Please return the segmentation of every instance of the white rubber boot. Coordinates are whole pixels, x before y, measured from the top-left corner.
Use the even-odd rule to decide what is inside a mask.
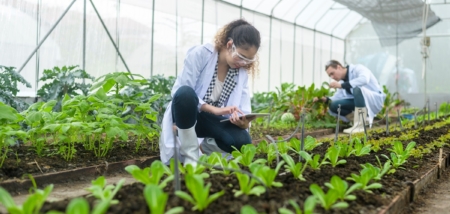
[[[367,108],[365,107],[356,107],[354,112],[353,125],[351,128],[346,129],[345,128],[343,132],[348,134],[353,133],[363,132],[364,131],[364,127],[363,122],[364,121],[360,120],[359,109],[360,111],[360,108],[363,113],[363,116],[365,120],[367,117]],[[368,123],[368,121],[365,121],[365,123]]]
[[[195,124],[193,127],[186,129],[182,129],[178,128],[178,134],[180,141],[181,144],[180,149],[180,153],[184,158],[184,165],[191,164],[195,166],[197,165],[197,162],[199,158],[199,146],[197,136],[195,130]]]
[[[204,139],[200,145],[200,150],[201,150],[203,154],[209,155],[214,152],[218,152],[223,154],[225,153],[227,153],[218,147],[216,142],[214,138],[204,138]]]

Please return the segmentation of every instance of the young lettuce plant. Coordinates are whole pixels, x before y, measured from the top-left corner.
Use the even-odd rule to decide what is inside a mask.
[[[287,154],[290,148],[287,142],[281,142],[277,143],[278,150],[280,155],[283,154]]]
[[[234,197],[238,197],[243,194],[248,195],[254,195],[259,196],[264,193],[265,193],[266,189],[262,186],[254,186],[256,185],[256,181],[248,175],[243,173],[236,172],[235,174],[239,182],[240,189],[235,191]],[[239,169],[239,166],[234,162],[230,162],[231,166],[232,164],[234,169]]]
[[[378,167],[376,167],[369,163],[363,164],[365,165],[361,164],[361,167],[364,169],[368,168],[371,172],[372,170],[376,175],[372,178],[375,180],[381,180],[382,176],[383,176],[390,170],[391,166],[390,161],[386,161],[384,165],[382,169],[381,169]]]
[[[310,196],[305,200],[304,205],[303,213],[299,205],[293,200],[289,200],[289,204],[294,208],[295,212],[293,212],[290,210],[286,208],[279,208],[278,211],[281,214],[313,214],[316,204],[316,199],[314,196]]]
[[[336,209],[341,209],[346,208],[349,206],[347,202],[342,201],[338,203],[339,195],[339,194],[337,190],[333,189],[329,189],[327,193],[325,193],[317,184],[314,184],[310,185],[310,190],[316,200],[316,203],[320,204],[325,210]]]
[[[286,163],[285,168],[292,173],[294,177],[302,181],[305,181],[305,179],[302,175],[308,164],[308,162],[307,161],[304,165],[302,162],[297,162],[296,164],[292,157],[287,154],[281,154],[282,157]]]
[[[267,154],[269,150],[268,144],[266,140],[261,141],[259,144],[258,142],[257,149],[257,153],[260,154]]]
[[[249,167],[251,164],[256,163],[264,163],[267,161],[263,159],[259,159],[253,162],[254,157],[256,153],[256,147],[252,144],[248,144],[242,146],[240,151],[236,149],[236,150],[232,152],[232,156],[236,159],[233,161],[236,161],[245,166]]]
[[[169,182],[173,180],[174,176],[167,173],[171,170],[160,161],[154,161],[151,165],[150,167],[145,167],[147,168],[141,169],[135,165],[130,165],[124,168],[129,173],[138,181],[146,185],[153,184],[153,185],[157,185],[161,188],[164,188],[167,184]],[[163,181],[162,178],[165,174],[169,175]]]
[[[370,154],[371,150],[371,146],[370,144],[364,145],[359,138],[355,138],[353,139],[354,143],[354,155],[359,157],[360,156],[366,155]]]
[[[75,198],[70,201],[66,209],[66,214],[85,214],[89,213],[90,208],[89,204],[86,199],[82,198]],[[53,210],[46,213],[47,214],[64,214],[64,212],[54,211]]]
[[[320,155],[318,154],[314,155],[314,157],[311,156],[311,155],[304,151],[301,151],[300,154],[302,156],[312,169],[316,170],[320,169],[320,166],[325,164],[329,164],[329,162],[325,160],[327,160],[327,158],[324,158],[321,162],[320,159]]]
[[[6,209],[8,213],[15,214],[24,214],[39,213],[40,210],[46,199],[53,189],[53,185],[52,184],[47,186],[44,190],[37,189],[35,188],[33,194],[29,195],[23,204],[24,205],[16,205],[13,199],[9,193],[4,189],[0,186],[0,203],[3,204]]]
[[[304,150],[307,151],[311,151],[315,148],[323,144],[321,143],[320,143],[314,138],[310,136],[307,136],[304,140]],[[300,140],[295,138],[291,138],[290,143],[291,150],[296,152],[298,155],[301,150],[301,142]]]
[[[209,157],[208,159],[208,163],[212,165],[217,166],[221,168],[221,170],[216,169],[212,169],[212,172],[210,173],[214,174],[218,173],[222,174],[226,176],[230,175],[232,172],[225,168],[233,168],[233,166],[231,164],[233,161],[228,162],[227,158],[223,157],[221,153],[217,152],[213,152]]]
[[[205,187],[203,177],[199,175],[194,175],[186,174],[185,181],[186,186],[189,191],[192,195],[192,196],[185,192],[181,191],[175,191],[175,195],[193,204],[194,206],[191,210],[197,210],[202,211],[208,207],[210,203],[216,200],[225,193],[223,190],[214,194],[210,196],[210,192],[209,191],[212,183],[208,183]]]
[[[364,168],[360,173],[360,175],[357,175],[353,173],[352,172],[351,177],[346,178],[349,180],[352,180],[357,183],[361,185],[360,187],[367,192],[372,193],[371,189],[377,189],[382,187],[383,186],[379,183],[373,183],[369,185],[367,184],[378,175],[376,170],[372,168]]]
[[[185,166],[185,169],[186,175],[198,175],[205,179],[205,178],[209,178],[209,174],[205,172],[206,168],[205,166],[201,165],[200,164],[195,166],[191,164],[189,164]]]
[[[345,164],[346,162],[346,160],[344,159],[339,160],[339,156],[341,147],[331,146],[333,147],[330,147],[325,155],[325,159],[326,157],[330,162],[330,164],[334,167],[335,167],[340,164]]]
[[[411,142],[407,145],[406,149],[403,149],[403,145],[401,142],[398,141],[394,142],[393,148],[388,150],[392,151],[390,154],[391,158],[390,158],[383,154],[381,155],[390,161],[393,167],[397,169],[398,168],[402,165],[407,162],[407,160],[411,154],[411,150],[413,149],[416,144],[415,142]]]
[[[355,200],[357,196],[350,194],[354,191],[361,188],[361,184],[357,183],[356,183],[349,187],[347,182],[343,180],[339,177],[335,175],[333,175],[331,179],[330,183],[325,183],[325,186],[329,187],[331,189],[337,190],[336,191],[338,195],[338,199],[343,200]]]
[[[111,205],[119,203],[118,202],[118,200],[113,200],[114,197],[123,185],[126,179],[122,179],[116,184],[115,188],[113,185],[107,185],[107,182],[104,176],[99,176],[96,180],[92,181],[92,186],[88,187],[87,190],[92,193],[90,194],[101,201],[93,208],[92,214],[93,213],[99,214],[102,213],[106,213],[106,212]]]
[[[284,161],[280,161],[274,170],[269,167],[264,165],[257,164],[253,164],[249,167],[252,174],[260,178],[265,185],[269,188],[276,187],[281,187],[283,183],[277,182],[275,180],[276,176],[284,163]]]
[[[144,195],[145,199],[150,211],[150,213],[155,214],[172,214],[181,213],[185,212],[183,207],[176,207],[171,209],[166,212],[165,213],[165,209],[167,202],[168,198],[168,194],[164,192],[163,191],[159,186],[152,184],[150,184],[145,186],[144,191]]]
[[[267,158],[268,165],[270,166],[277,156],[277,153],[276,144],[271,143],[268,147]]]
[[[339,149],[339,157],[344,158],[350,157],[355,151],[353,148],[353,140],[351,140],[350,143],[346,143],[342,141],[337,141],[334,145],[334,147],[338,147]]]

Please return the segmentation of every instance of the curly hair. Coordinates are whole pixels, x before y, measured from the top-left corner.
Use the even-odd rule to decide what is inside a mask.
[[[243,19],[239,19],[229,23],[219,30],[215,36],[214,41],[216,50],[219,52],[227,43],[231,38],[235,46],[240,48],[247,49],[253,46],[255,46],[258,51],[261,41],[260,33],[255,27]],[[252,76],[255,76],[259,71],[259,58],[256,54],[256,60],[253,62],[245,66],[245,67]]]

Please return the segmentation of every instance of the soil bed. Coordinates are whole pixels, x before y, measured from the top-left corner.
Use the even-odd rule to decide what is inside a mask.
[[[233,190],[239,189],[238,181],[234,175],[226,177],[219,174],[213,174],[205,181],[213,183],[210,190],[211,194],[222,190],[226,193],[207,208],[203,213],[239,213],[241,207],[247,204],[253,206],[258,212],[277,213],[278,208],[285,207],[292,209],[288,204],[288,200],[293,199],[302,207],[305,200],[311,193],[308,188],[312,183],[316,183],[327,191],[323,184],[330,181],[332,175],[337,175],[342,178],[350,177],[351,173],[359,174],[361,168],[360,164],[368,163],[378,165],[375,155],[383,162],[387,161],[379,155],[384,154],[388,155],[390,146],[384,146],[377,152],[372,152],[368,155],[360,157],[352,156],[346,159],[347,163],[334,168],[329,165],[322,166],[320,170],[307,169],[303,174],[306,181],[295,180],[289,172],[278,176],[276,180],[283,183],[283,187],[270,189],[264,194],[259,197],[255,196],[242,196],[235,199]],[[407,187],[406,183],[416,180],[438,162],[438,151],[428,154],[424,154],[421,159],[410,157],[407,163],[403,165],[404,169],[397,169],[395,173],[386,175],[379,182],[384,186],[380,189],[374,190],[373,194],[358,190],[354,193],[358,199],[349,202],[349,208],[342,210],[331,210],[329,213],[377,213],[385,206],[398,194]],[[149,213],[143,194],[144,185],[137,183],[123,187],[116,196],[120,203],[111,207],[107,213]],[[402,143],[406,146],[411,141],[415,141],[419,147],[431,142],[448,133],[450,124],[440,128],[427,131],[420,131],[419,137]],[[180,199],[173,194],[173,186],[171,182],[164,190],[169,193],[168,209],[178,206],[183,206],[186,213],[200,213],[191,211],[192,205]],[[69,199],[63,201],[45,204],[41,211],[57,210],[64,211]],[[326,143],[314,149],[312,153],[320,154],[322,158],[329,145]],[[386,137],[385,133],[371,134],[372,139]],[[317,206],[315,212],[322,213],[328,212]],[[400,136],[401,132],[392,132],[387,136]],[[450,154],[450,148],[444,146],[444,154]],[[182,179],[182,190],[187,191]],[[298,156],[291,154],[295,160]],[[90,199],[91,207],[94,200]]]

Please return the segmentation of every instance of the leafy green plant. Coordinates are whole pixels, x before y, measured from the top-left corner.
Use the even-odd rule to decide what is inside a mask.
[[[110,206],[110,205],[117,204],[118,200],[113,199],[116,194],[120,189],[124,183],[126,179],[122,179],[115,185],[117,186],[111,185],[107,185],[107,182],[104,176],[100,176],[95,180],[92,181],[92,186],[86,189],[91,193],[92,197],[93,196],[98,199],[99,199],[99,203],[93,208],[92,213],[106,213],[106,212]]]
[[[86,199],[82,198],[76,198],[71,200],[66,208],[66,214],[85,214],[89,213],[90,209],[89,203],[88,203]],[[64,212],[54,211],[53,210],[48,212],[46,213],[48,214],[64,214]]]
[[[375,174],[373,178],[375,180],[381,180],[382,177],[387,173],[388,173],[391,167],[391,165],[390,161],[387,161],[383,166],[381,169],[378,167],[376,167],[369,163],[364,164],[361,164],[362,168],[365,169],[367,168]]]
[[[398,168],[402,165],[407,162],[407,160],[411,154],[411,150],[413,149],[416,144],[415,142],[411,142],[407,145],[405,149],[403,149],[403,145],[400,141],[396,141],[393,146],[392,149],[387,149],[392,152],[390,154],[391,157],[390,158],[383,154],[381,155],[384,157],[389,160],[394,168]]]
[[[267,154],[269,152],[269,148],[268,144],[266,140],[262,140],[264,141],[259,142],[257,146],[256,150],[258,154]]]
[[[339,194],[337,190],[333,189],[329,189],[327,193],[326,193],[316,184],[311,184],[309,188],[311,192],[316,200],[316,202],[322,206],[325,210],[335,209],[337,208],[341,209],[346,208],[348,207],[348,203],[343,201],[339,202],[338,200],[339,198]]]
[[[328,188],[336,190],[336,191],[338,195],[338,199],[343,200],[355,200],[357,196],[350,194],[354,191],[360,188],[361,188],[361,184],[357,183],[356,183],[349,187],[347,182],[343,180],[339,177],[335,175],[333,175],[330,181],[330,183],[325,183],[325,187],[326,185]]]
[[[44,190],[36,189],[35,187],[34,192],[34,193],[29,195],[26,199],[23,205],[16,205],[13,199],[9,193],[4,189],[0,186],[0,203],[3,204],[7,211],[12,214],[38,214],[46,199],[53,189],[53,185],[52,184],[47,186]]]
[[[320,166],[325,164],[329,164],[326,157],[321,161],[320,160],[320,155],[318,154],[314,155],[313,157],[308,153],[304,151],[301,151],[300,154],[305,160],[312,169],[316,170],[320,169]]]
[[[281,214],[313,214],[313,212],[315,208],[316,203],[316,199],[314,196],[310,196],[305,200],[304,205],[303,213],[299,205],[293,200],[289,200],[289,204],[294,208],[295,212],[293,212],[290,210],[286,208],[279,208],[278,211]]]
[[[145,167],[147,168],[141,169],[135,165],[130,165],[124,168],[129,173],[138,181],[146,185],[150,185],[151,184],[159,186],[160,188],[164,188],[167,184],[169,182],[173,180],[175,176],[171,175],[168,175],[163,181],[162,179],[165,174],[167,175],[167,172],[171,170],[160,161],[153,161],[150,167]]]
[[[246,174],[238,172],[235,173],[235,174],[238,180],[240,189],[238,190],[234,190],[235,192],[234,197],[238,197],[243,194],[248,195],[254,195],[259,196],[264,193],[265,193],[266,189],[262,186],[256,185],[257,184],[254,178],[250,178],[250,176]],[[232,164],[234,169],[239,169],[239,166],[234,162],[230,162],[231,166]]]
[[[267,161],[263,159],[259,159],[253,162],[254,157],[256,153],[256,147],[252,144],[248,144],[242,146],[240,151],[236,149],[236,150],[232,152],[232,156],[236,159],[233,161],[236,161],[243,165],[248,167],[249,166],[253,163],[263,163]]]
[[[19,111],[26,109],[28,106],[28,104],[22,101],[15,99],[19,91],[18,87],[18,83],[24,84],[27,88],[31,88],[31,84],[28,82],[16,71],[14,67],[8,67],[0,65],[0,102],[4,102],[5,104],[9,105]]]
[[[360,175],[357,175],[353,173],[352,172],[351,177],[346,178],[349,180],[352,180],[357,183],[361,185],[360,187],[367,192],[372,193],[371,189],[377,189],[382,187],[383,186],[379,183],[373,183],[369,185],[368,185],[370,181],[379,175],[379,174],[376,169],[372,168],[363,168],[365,169],[361,170]]]
[[[175,195],[193,204],[194,206],[191,210],[197,210],[202,211],[208,207],[210,203],[216,200],[225,193],[223,190],[214,194],[210,195],[210,191],[211,183],[208,183],[205,187],[203,178],[199,175],[191,175],[187,174],[185,178],[186,187],[192,195],[192,196],[185,192],[181,191],[175,191]]]
[[[353,139],[354,145],[354,155],[357,156],[361,156],[370,154],[371,150],[371,146],[370,144],[364,145],[359,138],[355,138]]]
[[[301,162],[297,162],[296,164],[292,157],[287,154],[281,154],[282,157],[286,163],[285,167],[288,171],[292,173],[294,177],[300,180],[304,181],[305,179],[302,175],[307,166],[308,161],[304,164]]]
[[[77,81],[84,79],[93,80],[95,79],[85,71],[77,67],[79,66],[63,66],[62,68],[56,67],[52,69],[48,69],[44,70],[43,75],[39,80],[44,82],[47,81],[51,81],[46,83],[37,91],[37,95],[43,99],[44,101],[55,100],[61,101],[66,94],[72,97],[80,94],[80,90],[83,95],[87,95],[92,84],[86,83],[78,83]]]
[[[183,207],[176,207],[171,209],[166,212],[165,213],[165,209],[167,202],[168,198],[168,194],[163,192],[161,188],[156,185],[150,184],[145,186],[144,191],[144,196],[150,211],[150,213],[155,214],[172,214],[185,212]]]
[[[277,145],[279,154],[287,154],[287,151],[288,153],[290,147],[289,146],[287,142],[281,142],[277,143]]]
[[[277,165],[275,169],[271,169],[270,167],[263,165],[257,164],[253,164],[249,167],[252,174],[260,178],[265,185],[269,188],[276,187],[281,187],[282,183],[274,181],[280,169],[285,162],[284,161],[280,161]]]
[[[333,147],[329,147],[329,148],[326,154],[325,153],[325,158],[327,158],[330,162],[330,164],[334,167],[335,167],[340,164],[345,164],[346,162],[346,160],[344,159],[339,160],[339,158],[341,147],[331,146]]]

